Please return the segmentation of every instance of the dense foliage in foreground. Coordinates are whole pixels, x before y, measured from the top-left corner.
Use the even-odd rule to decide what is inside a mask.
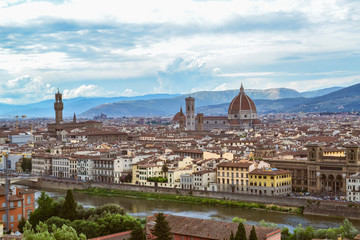
[[[43,192],[41,194],[38,200],[38,208],[32,213],[31,213],[28,221],[22,220],[19,225],[19,229],[24,233],[25,239],[53,239],[60,240],[64,239],[75,240],[80,240],[88,238],[92,238],[135,229],[141,229],[141,221],[126,214],[123,208],[115,204],[109,204],[96,208],[84,209],[81,205],[76,203],[73,197],[72,191],[68,190],[65,200],[63,198],[56,201]],[[59,238],[60,234],[68,237],[66,238]]]

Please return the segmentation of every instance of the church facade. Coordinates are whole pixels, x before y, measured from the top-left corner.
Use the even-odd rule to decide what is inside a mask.
[[[240,90],[238,94],[231,102],[228,109],[228,116],[205,116],[201,113],[195,114],[195,98],[191,97],[185,98],[186,106],[186,114],[182,113],[182,108],[174,117],[174,121],[179,122],[179,126],[180,130],[184,129],[190,131],[196,130],[199,131],[210,131],[214,129],[228,130],[229,129],[237,130],[254,129],[258,126],[261,125],[261,121],[258,119],[256,107],[253,101],[250,97],[246,95],[243,85],[241,84]]]

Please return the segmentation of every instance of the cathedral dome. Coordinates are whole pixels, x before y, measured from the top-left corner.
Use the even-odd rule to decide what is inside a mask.
[[[242,84],[239,93],[231,102],[228,109],[228,114],[234,114],[239,115],[243,112],[245,113],[246,111],[249,115],[251,119],[252,115],[253,114],[255,114],[257,112],[256,107],[253,101],[250,97],[246,95],[244,89]]]
[[[176,113],[174,117],[173,116],[173,121],[178,122],[180,121],[180,118],[185,118],[185,114],[183,112],[181,107],[180,112]]]

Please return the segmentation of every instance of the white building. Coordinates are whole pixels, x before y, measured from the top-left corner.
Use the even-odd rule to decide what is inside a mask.
[[[180,184],[182,189],[192,189],[193,187],[193,178],[192,174],[182,174],[180,177]]]
[[[208,190],[210,185],[210,183],[216,183],[216,171],[214,170],[202,170],[204,171],[194,172],[193,175],[193,189],[196,190]]]
[[[120,182],[121,172],[120,173],[121,165],[120,160],[116,159],[100,158],[96,158],[98,159],[93,159],[93,164],[94,162],[93,168],[94,180],[97,182],[118,183]]]
[[[78,156],[77,159],[77,176],[79,180],[86,181],[90,181],[94,179],[93,170],[94,172],[94,163],[93,159],[89,156]]]
[[[346,197],[347,201],[352,201],[359,202],[360,200],[360,173],[356,173],[358,174],[350,175],[352,176],[346,178]]]
[[[52,174],[54,177],[65,178],[70,178],[71,174],[70,173],[70,161],[69,157],[65,156],[54,156],[52,159],[52,166],[53,164]]]
[[[49,155],[40,154],[36,154],[32,156],[32,174],[40,176],[48,176],[52,175],[52,157]]]

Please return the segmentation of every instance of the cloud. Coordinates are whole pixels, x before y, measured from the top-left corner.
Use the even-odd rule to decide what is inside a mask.
[[[23,98],[20,90],[24,84],[36,85],[45,92],[55,85],[67,90],[67,96],[105,96],[117,92],[121,95],[145,94],[152,92],[187,93],[192,90],[238,88],[241,81],[247,82],[252,88],[277,87],[300,86],[301,81],[313,80],[325,78],[325,74],[315,74],[329,72],[328,76],[346,77],[357,74],[360,57],[355,54],[360,52],[359,1],[344,0],[330,1],[326,0],[306,1],[262,0],[226,1],[197,1],[185,0],[177,2],[162,0],[147,1],[137,0],[126,2],[115,0],[57,0],[53,1],[41,0],[2,0],[0,6],[0,87],[11,89],[3,96],[4,101],[15,102],[19,99],[44,99],[47,95],[37,91],[38,96],[26,93],[30,98]],[[37,76],[30,80],[18,79],[18,76]]]
[[[0,85],[0,92],[1,96],[0,101],[8,103],[18,103],[16,104],[22,103],[40,101],[46,99],[51,93],[55,92],[55,88],[50,85],[51,84],[46,83],[38,76],[34,77],[26,75],[8,81]]]
[[[118,93],[115,91],[106,91],[103,87],[96,85],[86,85],[85,84],[73,89],[65,89],[63,92],[63,96],[66,100],[66,98],[87,97],[102,97],[106,96],[107,97],[118,96]],[[123,92],[128,93],[129,89],[127,89]]]
[[[36,102],[53,98],[54,94],[57,90],[57,88],[52,86],[50,83],[45,83],[41,77],[25,75],[14,79],[9,80],[4,83],[0,85],[0,93],[1,95],[0,102],[4,103],[15,104],[26,104]],[[71,98],[82,97],[100,97],[107,96],[105,97],[120,96],[120,95],[127,96],[133,96],[137,93],[130,89],[126,89],[121,93],[114,91],[106,91],[103,87],[96,85],[91,84],[87,85],[84,84],[78,87],[70,89],[64,89],[62,92],[65,99]]]
[[[168,92],[170,93],[174,91],[183,91],[187,92],[195,86],[197,82],[201,80],[201,76],[204,68],[205,67],[205,63],[199,59],[194,58],[190,58],[187,60],[181,57],[179,57],[170,61],[167,65],[162,68],[164,69],[157,71],[158,79],[158,86],[155,87],[153,91],[156,93],[164,92]]]

